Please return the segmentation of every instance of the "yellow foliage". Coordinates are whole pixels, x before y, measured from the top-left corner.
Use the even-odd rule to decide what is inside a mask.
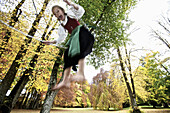
[[[149,92],[147,92],[145,88],[146,86],[146,82],[144,81],[148,78],[144,75],[146,75],[146,70],[147,72],[146,68],[145,68],[141,66],[139,66],[134,72],[134,78],[133,76],[134,80],[135,86],[136,95],[142,99],[144,101],[146,101],[147,100],[149,96]]]

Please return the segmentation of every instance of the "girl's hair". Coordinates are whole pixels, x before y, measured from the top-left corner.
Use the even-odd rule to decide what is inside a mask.
[[[54,5],[52,8],[52,13],[55,7],[56,9],[56,7],[62,10],[64,14],[65,15],[66,15],[65,11],[62,7],[58,5]]]

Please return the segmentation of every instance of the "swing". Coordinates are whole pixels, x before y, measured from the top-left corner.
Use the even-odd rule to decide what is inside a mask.
[[[23,32],[11,26],[4,22],[5,21],[0,20],[0,22],[12,29],[30,38],[36,39],[37,40],[43,43],[43,40],[36,38],[30,35],[26,34]],[[64,45],[56,44],[51,44],[49,45],[55,46],[60,49],[67,49],[67,47],[62,46]],[[37,14],[37,10],[36,6],[34,2],[34,0],[32,0],[32,2],[36,12],[36,16]],[[45,18],[44,17],[44,19],[45,19]]]
[[[43,40],[36,38],[30,35],[26,34],[23,32],[11,26],[4,22],[5,21],[0,20],[1,23],[14,30],[30,38],[36,39],[37,40],[41,42],[43,42]],[[58,44],[51,44],[49,45],[56,46],[58,48],[62,49],[66,49],[68,48]]]

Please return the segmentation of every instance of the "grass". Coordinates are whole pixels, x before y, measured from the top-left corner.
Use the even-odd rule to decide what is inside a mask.
[[[111,111],[107,111],[95,110],[92,108],[67,108],[55,107],[51,109],[50,113],[88,113],[86,112],[91,113],[128,113],[128,112],[130,108],[126,108],[122,110],[116,111],[115,111],[111,109]],[[159,107],[156,109],[155,109],[151,106],[139,106],[139,109],[140,107],[143,112],[144,110],[144,113],[170,113],[170,108],[167,108],[165,109],[161,107]],[[40,113],[40,110],[33,110],[19,109],[15,109],[10,113]]]
[[[86,112],[91,113],[109,113],[114,112],[112,111],[107,111],[95,110],[92,108],[66,108],[54,107],[56,108],[52,108],[50,112],[51,113],[88,113]],[[40,113],[40,110],[31,110],[19,109],[15,109],[10,113]],[[122,110],[120,111],[114,111],[116,113],[127,113],[127,110]]]

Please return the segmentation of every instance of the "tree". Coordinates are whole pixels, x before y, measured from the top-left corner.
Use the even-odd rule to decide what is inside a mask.
[[[110,72],[106,72],[102,71],[94,77],[94,82],[91,86],[89,96],[91,102],[94,109],[100,108],[98,109],[103,110],[109,110],[109,108],[114,108],[116,110],[124,108],[122,106],[125,99],[125,89],[123,84],[120,79],[121,78],[116,78],[115,73],[111,68],[111,70]],[[100,76],[101,75],[103,76]]]
[[[76,85],[75,84],[71,84],[71,85],[70,89],[63,89],[58,92],[54,100],[54,106],[69,107],[74,107],[76,103],[75,100],[76,95],[74,91],[76,88],[75,89]]]
[[[146,73],[147,71],[145,67],[140,66],[136,68],[133,73],[133,78],[135,82],[135,86],[136,94],[137,103],[140,104],[147,103],[148,98],[150,94],[146,89],[146,84],[147,86],[146,80],[147,78]]]
[[[94,30],[95,36],[97,43],[94,44],[94,50],[90,57],[91,59],[90,63],[94,65],[96,67],[98,67],[104,64],[107,61],[105,60],[106,58],[108,62],[111,59],[113,59],[114,55],[111,51],[113,47],[117,49],[117,51],[119,58],[120,63],[123,75],[124,75],[125,81],[128,88],[129,94],[131,97],[131,102],[133,106],[136,105],[137,105],[133,97],[133,94],[129,83],[128,83],[125,71],[125,68],[122,60],[122,56],[121,56],[119,47],[123,45],[124,45],[124,43],[128,41],[128,38],[124,35],[126,34],[125,32],[130,25],[131,23],[128,19],[128,11],[135,5],[137,1],[133,0],[127,2],[123,1],[114,1],[104,0],[102,1],[94,1],[96,2],[87,1],[91,3],[89,4],[83,4],[84,1],[83,1],[79,3],[83,5],[89,9],[94,9],[87,13],[85,14],[84,19],[85,23],[89,25],[90,25],[91,29]]]
[[[9,25],[13,27],[14,27],[17,22],[18,22],[18,18],[19,18],[22,12],[20,8],[23,4],[25,1],[26,0],[21,0],[20,4],[19,2],[18,4],[12,12],[12,15],[10,19]],[[6,44],[7,43],[8,43],[10,36],[11,38],[11,33],[7,28],[6,34],[3,40],[4,40],[1,45],[3,45],[1,47],[5,46]],[[3,53],[3,49],[5,48],[0,48],[1,50],[0,51],[1,51],[0,56],[0,58]]]
[[[41,42],[40,44],[35,51],[36,53],[33,57],[29,64],[30,67],[26,69],[23,73],[22,77],[21,78],[19,82],[18,80],[18,82],[13,89],[9,96],[10,99],[12,99],[11,102],[12,100],[11,104],[13,105],[8,105],[12,108],[13,108],[15,104],[18,99],[19,96],[21,92],[22,91],[29,80],[29,77],[32,76],[33,76],[33,71],[35,67],[36,63],[37,65],[38,57],[39,57],[37,53],[41,52],[40,51],[44,46]],[[46,31],[48,30],[49,26],[49,25],[51,22],[53,15],[51,15],[51,18],[45,30]],[[54,29],[54,28],[56,25],[55,23],[54,25],[47,36],[48,36],[49,36]],[[43,35],[42,34],[42,39],[45,40],[45,34],[47,34],[45,31]],[[47,38],[48,41],[48,37]],[[21,85],[22,84],[24,85]]]
[[[129,98],[130,96],[131,105],[134,111],[137,109],[136,106],[137,108],[136,97],[134,97],[133,93],[133,89],[131,88],[130,83],[128,80],[126,71],[124,62],[123,61],[123,60],[120,49],[118,46],[117,51],[119,59],[122,72],[124,79],[128,90]]]
[[[72,83],[70,89],[63,89],[58,92],[55,98],[54,103],[55,106],[68,107],[87,107],[91,106],[91,103],[90,102],[87,94],[90,92],[90,87],[87,81],[86,80],[85,84]]]
[[[170,22],[169,19],[170,21],[169,17],[162,16],[162,19],[158,21],[157,22],[159,26],[163,31],[160,32],[160,30],[156,30],[152,29],[153,36],[158,39],[170,49],[170,43],[168,41],[168,37],[166,36],[169,36],[170,31],[169,28],[170,26]]]
[[[5,77],[1,83],[0,86],[1,91],[0,94],[0,102],[2,105],[5,96],[6,94],[6,93],[10,87],[15,77],[17,70],[17,68],[19,68],[20,63],[18,62],[17,61],[22,59],[25,54],[26,54],[27,48],[25,48],[25,45],[28,46],[28,45],[32,40],[33,39],[28,37],[24,40],[26,44],[24,45],[25,44],[21,45],[20,51],[17,54],[14,61],[13,62]],[[49,0],[45,0],[42,8],[38,15],[37,15],[35,20],[32,25],[32,26],[36,26],[38,25],[41,18],[42,17],[46,7],[48,4]],[[32,27],[29,32],[28,35],[34,36],[34,35],[37,30],[35,27]]]
[[[83,6],[88,13],[85,13],[85,14],[82,19],[84,22],[91,30],[95,35],[95,41],[98,43],[94,43],[93,50],[93,51],[88,59],[89,59],[89,63],[96,67],[97,68],[104,64],[105,62],[110,61],[115,57],[114,53],[112,52],[115,48],[115,47],[119,45],[123,45],[123,42],[121,41],[126,41],[128,40],[127,37],[121,37],[126,29],[127,29],[126,24],[127,23],[131,23],[128,19],[128,13],[132,7],[136,4],[137,0],[123,1],[124,0],[117,1],[111,0],[94,0],[96,1],[82,0],[84,1],[79,1],[79,4]]]
[[[45,98],[44,103],[40,112],[41,113],[50,113],[50,110],[52,106],[53,102],[54,99],[59,90],[53,91],[50,90],[52,86],[56,84],[57,82],[57,76],[59,71],[59,67],[62,63],[62,59],[63,51],[61,48],[59,54],[57,57],[54,65],[53,68],[50,79],[48,87],[48,90]],[[59,80],[62,81],[62,79]]]
[[[162,70],[160,64],[156,61],[154,57],[157,57],[155,56],[159,53],[155,52],[154,54],[154,52],[150,54],[147,54],[144,61],[143,62],[144,66],[146,69],[147,70],[146,73],[147,78],[146,81],[147,84],[145,85],[147,86],[146,89],[150,94],[149,99],[149,103],[153,105],[153,107],[156,107],[157,104],[161,104],[161,103],[165,105],[167,105],[169,101],[170,97],[169,99],[170,94],[169,91],[170,90],[169,87],[170,83],[169,85],[169,78],[168,74],[169,75],[166,71]]]

